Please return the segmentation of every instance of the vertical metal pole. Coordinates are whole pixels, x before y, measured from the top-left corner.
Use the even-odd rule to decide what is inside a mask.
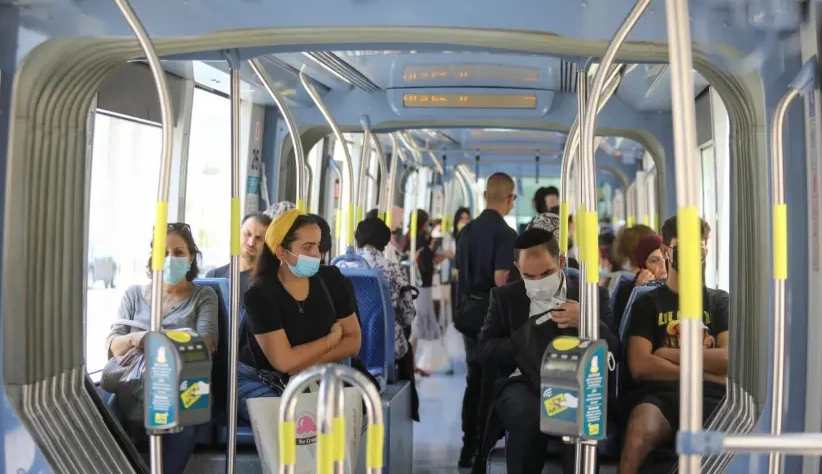
[[[319,94],[310,82],[310,80],[303,70],[299,75],[301,83],[332,129],[336,139],[339,141],[344,152],[345,162],[347,173],[345,185],[348,191],[349,198],[351,199],[347,206],[346,219],[347,223],[345,241],[345,245],[353,245],[354,237],[354,202],[356,198],[354,187],[353,165],[348,145],[338,125],[329,111],[323,102]],[[342,213],[342,189],[343,183],[341,179],[341,190],[337,213],[341,219]],[[338,249],[340,254],[345,253],[345,248]]]
[[[773,235],[774,315],[774,322],[772,338],[773,344],[773,365],[771,385],[771,393],[770,434],[781,435],[783,422],[785,378],[785,336],[786,330],[785,307],[785,286],[787,275],[787,207],[785,201],[784,178],[783,131],[785,115],[793,99],[799,95],[799,90],[789,89],[776,106],[771,127],[771,171]],[[769,474],[782,474],[782,455],[773,451],[769,456]]]
[[[366,183],[367,169],[369,165],[370,151],[370,146],[369,142],[371,138],[370,127],[370,123],[366,116],[362,116],[361,121],[363,127],[362,140],[357,188],[356,205],[356,214],[355,221],[360,222],[367,211],[363,208],[367,205],[366,200]]]
[[[378,136],[375,133],[371,132],[371,142],[377,154],[381,182],[379,188],[377,203],[378,212],[381,218],[385,218],[387,210],[386,204],[389,188],[389,181],[388,176],[387,161],[384,150]]]
[[[579,117],[579,127],[581,131],[580,146],[580,165],[579,172],[581,187],[580,215],[577,219],[578,224],[582,229],[583,234],[580,239],[581,259],[581,278],[584,282],[581,301],[583,316],[580,321],[580,334],[583,338],[595,340],[599,338],[598,315],[599,311],[598,290],[599,277],[598,270],[598,228],[595,156],[594,145],[596,121],[601,95],[606,84],[606,79],[617,52],[649,4],[651,0],[638,0],[614,35],[601,60],[585,105],[585,112]],[[596,444],[582,444],[582,469],[585,474],[594,474],[596,467]]]
[[[666,0],[666,18],[671,76],[671,88],[674,131],[676,182],[678,209],[677,217],[678,231],[679,310],[682,323],[680,374],[680,432],[695,433],[701,431],[703,406],[702,315],[701,230],[698,206],[701,183],[701,172],[700,161],[695,154],[697,147],[693,93],[693,70],[688,5],[687,0]],[[700,469],[700,455],[679,455],[679,473],[684,474],[696,474]]]
[[[297,126],[292,113],[285,99],[276,88],[271,80],[266,73],[265,69],[260,60],[255,58],[247,62],[274,101],[283,117],[286,123],[290,136],[295,157],[296,189],[296,207],[302,211],[307,212],[307,191],[306,180],[304,172],[307,166],[298,127]]]
[[[239,338],[240,296],[240,194],[240,70],[241,64],[237,49],[224,54],[230,69],[231,136],[231,187],[230,272],[229,357],[229,374],[228,403],[226,415],[228,434],[226,445],[226,474],[233,474],[235,470],[238,396],[238,356]]]
[[[817,62],[813,59],[804,65],[796,79],[792,82],[789,89],[777,105],[774,111],[771,133],[771,150],[773,242],[774,308],[773,343],[774,358],[771,385],[771,435],[778,436],[782,434],[786,369],[786,282],[788,275],[787,210],[785,198],[783,130],[786,113],[793,100],[800,95],[800,90],[815,86]],[[774,474],[781,474],[783,467],[782,454],[773,451],[769,457],[769,473]]]
[[[157,195],[155,224],[153,233],[151,310],[150,331],[157,332],[161,331],[162,313],[163,271],[165,258],[168,221],[168,204],[173,142],[173,116],[172,105],[166,77],[152,41],[128,0],[114,0],[135,35],[141,48],[145,54],[158,92],[161,111],[162,140],[161,162]],[[162,474],[162,435],[150,435],[150,467],[152,474]]]

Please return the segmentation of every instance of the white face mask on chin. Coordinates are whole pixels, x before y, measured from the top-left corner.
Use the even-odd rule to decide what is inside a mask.
[[[560,271],[556,271],[555,273],[538,280],[531,280],[523,279],[525,286],[527,295],[531,300],[544,301],[549,301],[555,296],[561,285],[561,280]]]

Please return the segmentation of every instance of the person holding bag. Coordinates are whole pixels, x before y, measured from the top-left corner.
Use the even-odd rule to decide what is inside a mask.
[[[358,354],[361,346],[361,329],[351,303],[344,277],[336,267],[320,265],[321,230],[314,218],[294,208],[281,214],[270,224],[265,236],[265,244],[251,277],[251,285],[245,294],[247,342],[239,357],[238,418],[241,423],[250,424],[246,399],[280,396],[292,375],[316,364],[341,362]]]

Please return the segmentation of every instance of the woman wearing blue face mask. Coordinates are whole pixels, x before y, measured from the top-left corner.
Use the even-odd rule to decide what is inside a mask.
[[[201,335],[211,351],[215,350],[218,337],[218,297],[210,287],[194,285],[193,280],[200,274],[196,259],[201,255],[187,223],[169,223],[163,277],[162,315],[162,330],[191,328]],[[106,341],[109,358],[129,354],[124,360],[142,351],[144,337],[150,325],[151,307],[151,288],[154,282],[144,285],[134,285],[127,289],[121,302],[117,318]],[[163,469],[165,473],[182,474],[196,443],[197,432],[196,427],[187,427],[181,432],[163,437],[164,452],[174,453],[163,457]],[[143,401],[140,393],[125,389],[117,391],[117,401],[128,422],[127,429],[138,443],[146,438],[143,424]],[[151,259],[149,259],[146,272],[151,276]],[[103,372],[104,379],[111,364]]]
[[[238,400],[238,412],[240,423],[250,423],[246,401],[251,398],[280,396],[290,376],[315,364],[340,362],[358,354],[361,342],[361,330],[346,289],[348,286],[338,268],[320,265],[322,232],[315,219],[293,208],[278,216],[270,225],[265,236],[266,245],[258,258],[257,265],[251,276],[251,285],[245,295],[247,330],[246,335],[248,342],[240,353]]]

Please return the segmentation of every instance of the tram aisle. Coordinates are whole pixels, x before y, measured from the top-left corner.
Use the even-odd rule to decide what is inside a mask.
[[[457,474],[459,471],[456,465],[460,453],[462,436],[461,423],[461,413],[462,399],[465,386],[465,376],[462,372],[452,375],[434,375],[430,377],[417,377],[420,400],[420,423],[415,423],[414,431],[413,474]]]

